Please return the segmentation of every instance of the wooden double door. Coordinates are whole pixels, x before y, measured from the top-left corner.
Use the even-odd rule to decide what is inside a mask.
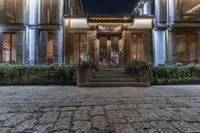
[[[96,62],[100,65],[123,65],[124,63],[124,46],[122,42],[122,41],[123,40],[118,37],[99,37],[99,41],[98,50],[96,54],[93,54],[99,57],[96,57]]]

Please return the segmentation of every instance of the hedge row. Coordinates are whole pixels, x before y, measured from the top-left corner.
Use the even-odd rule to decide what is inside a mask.
[[[199,84],[200,82],[200,64],[195,64],[197,65],[182,66],[176,65],[172,66],[166,65],[150,66],[152,82],[152,84]]]
[[[76,65],[15,65],[5,64],[1,64],[0,67],[0,85],[50,85],[48,84],[54,85],[58,85],[56,84],[63,85],[75,85],[76,83],[76,72],[78,68],[78,66]]]
[[[187,66],[181,65],[183,64],[169,65],[149,65],[146,63],[145,62],[131,61],[126,65],[126,69],[129,73],[130,74],[134,75],[139,73],[142,69],[147,68],[150,70],[151,80],[151,84],[155,85],[170,84],[200,84],[200,64],[191,64]]]
[[[78,69],[78,65],[16,65],[4,64],[0,64],[0,85],[47,85],[51,84],[52,85],[75,85],[77,80],[76,73]],[[142,74],[147,71],[145,71],[141,73],[141,69],[149,70],[150,71],[151,79],[151,84],[157,85],[162,84],[200,84],[200,64],[186,66],[180,65],[168,66],[170,65],[156,65],[158,66],[149,65],[143,62],[133,61],[131,62],[130,62],[126,65],[126,69],[129,73],[133,75],[137,74]],[[84,63],[79,67],[88,67],[96,68],[96,66],[92,64]]]
[[[128,73],[132,75],[138,75],[142,69],[148,69],[149,71],[149,67],[148,64],[144,62],[135,61],[131,61],[129,62],[128,62],[125,68]]]

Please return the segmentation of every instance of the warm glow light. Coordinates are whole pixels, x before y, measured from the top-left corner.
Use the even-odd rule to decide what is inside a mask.
[[[87,18],[71,18],[69,21],[70,28],[89,28],[87,21]]]
[[[111,40],[107,40],[107,46],[110,47],[111,45]]]
[[[89,28],[87,20],[87,18],[68,18],[64,19],[64,25],[69,27],[70,28]]]
[[[141,19],[143,18],[136,18],[135,17],[133,26],[127,27],[130,28],[152,28],[152,19],[146,19],[148,18]]]
[[[64,19],[64,24],[65,26],[69,26],[69,19]]]

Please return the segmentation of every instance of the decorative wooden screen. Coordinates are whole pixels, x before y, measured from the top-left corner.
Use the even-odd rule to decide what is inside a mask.
[[[53,63],[54,53],[54,42],[55,38],[54,40],[54,34],[52,33],[48,33],[48,37],[47,50],[47,62],[48,64],[52,64]]]
[[[54,41],[53,46],[53,62],[54,64],[58,64],[59,62],[59,43],[60,45],[59,36],[59,32],[56,32],[54,35],[54,39],[53,43]]]
[[[48,34],[47,32],[40,32],[40,42],[38,48],[38,63],[41,64],[46,64],[47,62],[47,48]]]
[[[2,56],[3,62],[4,63],[10,63],[11,54],[10,50],[11,52],[11,34],[4,33],[2,39],[2,46],[3,44],[2,50],[3,58]]]
[[[187,56],[188,60],[187,58],[188,63],[198,63],[198,36],[194,34],[195,35],[188,35],[187,38],[187,54],[188,54]]]
[[[75,34],[74,37],[74,64],[79,64],[79,62],[80,56],[79,58],[80,54],[80,45],[79,34]]]
[[[141,33],[131,33],[130,35],[129,33],[129,38],[130,52],[129,59],[132,60],[144,61],[144,45],[143,34]]]
[[[24,40],[24,32],[18,32],[17,35],[17,62],[18,64],[22,64],[23,62],[23,56],[24,46],[23,48]]]
[[[87,61],[88,60],[88,56],[87,58],[88,55],[87,56],[89,49],[88,51],[88,47],[89,48],[87,40],[87,34],[80,34],[80,63],[84,61]]]
[[[176,60],[177,62],[181,62],[186,63],[186,36],[184,35],[176,35]]]
[[[15,34],[11,34],[11,63],[17,63],[17,35]],[[24,43],[23,42],[25,41],[22,41],[22,47],[22,51],[19,52],[22,52],[22,60],[20,64],[23,62],[24,64],[23,59],[24,55],[23,57],[25,51],[23,49],[24,49],[23,46],[24,48]]]
[[[89,54],[88,52],[89,56],[88,58],[90,58],[88,60],[90,61],[94,61],[94,51],[95,53],[94,48],[94,41],[95,41],[92,33],[91,32],[88,36],[88,43],[89,51],[88,49]]]
[[[176,58],[177,62],[181,62],[186,64],[193,63],[198,63],[198,34],[189,34],[185,35],[187,34],[179,35],[177,33],[176,38]]]
[[[70,55],[70,64],[74,64],[74,34],[70,34],[70,51],[69,49]]]
[[[120,56],[120,55],[119,51],[120,53],[119,46],[119,37],[111,37],[111,43],[112,41],[111,48],[111,52],[110,50],[111,54],[110,57],[111,55],[111,63],[115,64],[119,64],[120,62],[120,58],[119,60]]]
[[[107,37],[100,37],[99,39],[100,43],[99,50],[99,55],[95,55],[95,56],[99,56],[99,60],[100,62],[99,63],[103,65],[107,65],[109,62],[109,57],[110,59],[109,54],[110,46],[107,46]]]
[[[73,64],[79,64],[83,62],[81,61],[85,61],[89,59],[87,59],[88,50],[89,52],[88,38],[86,33],[73,33],[71,34],[70,35],[70,48],[71,46],[70,51],[71,49],[70,54],[70,63]]]

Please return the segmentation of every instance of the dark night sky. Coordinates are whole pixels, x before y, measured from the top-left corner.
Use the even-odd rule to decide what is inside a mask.
[[[127,14],[131,13],[131,12],[138,0],[82,0],[83,5],[85,10],[85,12],[100,14]]]

